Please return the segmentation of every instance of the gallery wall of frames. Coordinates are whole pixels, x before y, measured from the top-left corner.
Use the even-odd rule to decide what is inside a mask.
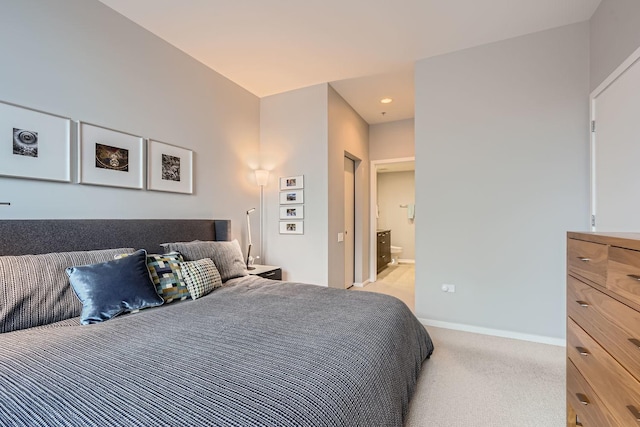
[[[87,123],[54,114],[0,101],[0,151],[0,175],[14,177],[127,188],[193,194],[193,151],[167,143],[117,130],[101,125]],[[77,155],[72,156],[72,149],[75,145]],[[74,126],[77,131],[72,133]]]
[[[279,201],[280,202],[279,211],[280,225],[279,230],[280,234],[304,234],[304,175],[297,176],[281,177],[279,181],[280,186]]]

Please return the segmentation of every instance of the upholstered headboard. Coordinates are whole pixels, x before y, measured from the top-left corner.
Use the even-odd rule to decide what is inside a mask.
[[[91,220],[0,220],[0,255],[18,255],[128,247],[147,249],[148,252],[159,252],[161,243],[198,240],[210,240],[225,241],[231,239],[230,220],[160,220],[93,219]]]

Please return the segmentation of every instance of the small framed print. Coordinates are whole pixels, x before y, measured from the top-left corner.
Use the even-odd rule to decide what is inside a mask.
[[[147,189],[152,190],[192,194],[193,190],[192,185],[192,151],[184,148],[178,147],[165,143],[149,139],[147,147],[148,154],[147,175],[148,182]]]
[[[280,221],[280,234],[304,234],[304,221]]]
[[[144,189],[144,141],[142,137],[78,121],[78,183],[139,189]]]
[[[289,206],[280,206],[280,219],[288,220],[299,219],[304,219],[304,205],[291,205]]]
[[[303,190],[299,190],[283,191],[280,192],[280,205],[289,204],[300,204],[304,202]]]
[[[303,189],[304,187],[304,175],[299,176],[281,177],[280,180],[280,190]]]
[[[0,102],[0,168],[0,175],[15,177],[66,182],[71,181],[71,119],[11,104]]]

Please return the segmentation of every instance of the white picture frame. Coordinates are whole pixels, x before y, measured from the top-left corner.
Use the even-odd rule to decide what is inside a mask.
[[[304,193],[302,189],[297,190],[293,190],[285,191],[280,192],[279,200],[281,205],[288,204],[300,204],[304,203]]]
[[[279,228],[280,234],[297,234],[299,235],[304,234],[304,221],[280,221],[280,226]]]
[[[283,177],[280,178],[280,190],[284,190],[303,189],[304,187],[304,175],[295,176]]]
[[[0,175],[12,177],[67,182],[71,182],[71,119],[64,117],[0,101],[0,167]]]
[[[155,140],[149,139],[147,142],[147,190],[192,194],[193,192],[193,152],[194,151]]]
[[[143,137],[83,122],[78,122],[78,169],[77,178],[79,183],[84,184],[140,189],[144,188],[145,173],[144,141]]]
[[[304,205],[288,205],[286,206],[280,206],[280,219],[286,220],[303,219],[304,217]]]

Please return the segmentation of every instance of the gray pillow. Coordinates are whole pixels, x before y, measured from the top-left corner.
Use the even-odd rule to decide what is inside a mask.
[[[39,326],[79,316],[83,306],[75,295],[69,283],[69,279],[65,272],[66,267],[92,264],[112,260],[116,255],[133,252],[134,248],[115,249],[43,254],[39,255],[5,256],[0,257],[0,333]]]
[[[237,239],[230,242],[226,241],[204,241],[182,242],[167,243],[162,245],[166,252],[176,251],[181,253],[185,261],[196,261],[205,258],[209,258],[213,261],[221,276],[222,282],[235,278],[248,275],[241,248]]]

